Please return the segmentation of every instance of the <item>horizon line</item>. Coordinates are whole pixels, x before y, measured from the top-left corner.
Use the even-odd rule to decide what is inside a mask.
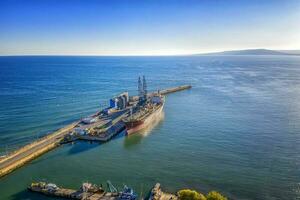
[[[16,56],[14,57],[21,56],[88,56],[92,56],[111,57],[139,57],[148,56],[146,57],[155,56],[184,56],[203,55],[210,54],[227,52],[234,51],[256,50],[262,50],[279,51],[277,52],[286,51],[300,51],[300,49],[276,49],[256,48],[250,48],[248,49],[232,49],[228,50],[212,51],[206,52],[192,53],[188,53],[168,54],[5,54],[1,55],[0,53],[0,57],[11,57]],[[292,52],[291,55],[293,55]]]

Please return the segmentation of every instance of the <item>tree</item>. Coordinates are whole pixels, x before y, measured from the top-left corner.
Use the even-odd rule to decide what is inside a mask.
[[[206,198],[203,194],[199,193],[198,192],[194,190],[185,189],[183,190],[178,191],[177,196],[178,194],[179,200],[206,200]]]
[[[206,197],[207,200],[227,200],[227,198],[223,196],[219,193],[216,191],[212,191],[208,193]]]

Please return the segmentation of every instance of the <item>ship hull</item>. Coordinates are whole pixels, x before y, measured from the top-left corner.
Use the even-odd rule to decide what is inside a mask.
[[[151,124],[155,122],[155,120],[159,118],[163,111],[164,104],[152,113],[145,119],[140,121],[126,123],[127,136],[143,130],[150,126]]]

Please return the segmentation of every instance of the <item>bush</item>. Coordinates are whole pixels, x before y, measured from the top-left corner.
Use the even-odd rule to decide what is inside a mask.
[[[178,194],[179,200],[206,200],[206,198],[203,194],[199,193],[198,192],[194,190],[185,189],[183,190],[178,191],[177,196]]]
[[[227,200],[227,198],[223,196],[219,193],[215,191],[212,191],[208,193],[206,197],[207,200]]]

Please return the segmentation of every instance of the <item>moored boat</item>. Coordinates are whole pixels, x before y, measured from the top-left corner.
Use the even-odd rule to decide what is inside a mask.
[[[162,113],[164,105],[165,100],[164,96],[161,95],[159,91],[158,92],[151,95],[147,95],[147,86],[145,76],[143,76],[143,80],[139,76],[138,83],[138,91],[139,95],[138,102],[136,105],[131,108],[131,111],[129,116],[123,119],[127,132],[128,135],[135,133],[142,130],[146,128],[150,125],[154,123],[157,118],[159,118]]]

